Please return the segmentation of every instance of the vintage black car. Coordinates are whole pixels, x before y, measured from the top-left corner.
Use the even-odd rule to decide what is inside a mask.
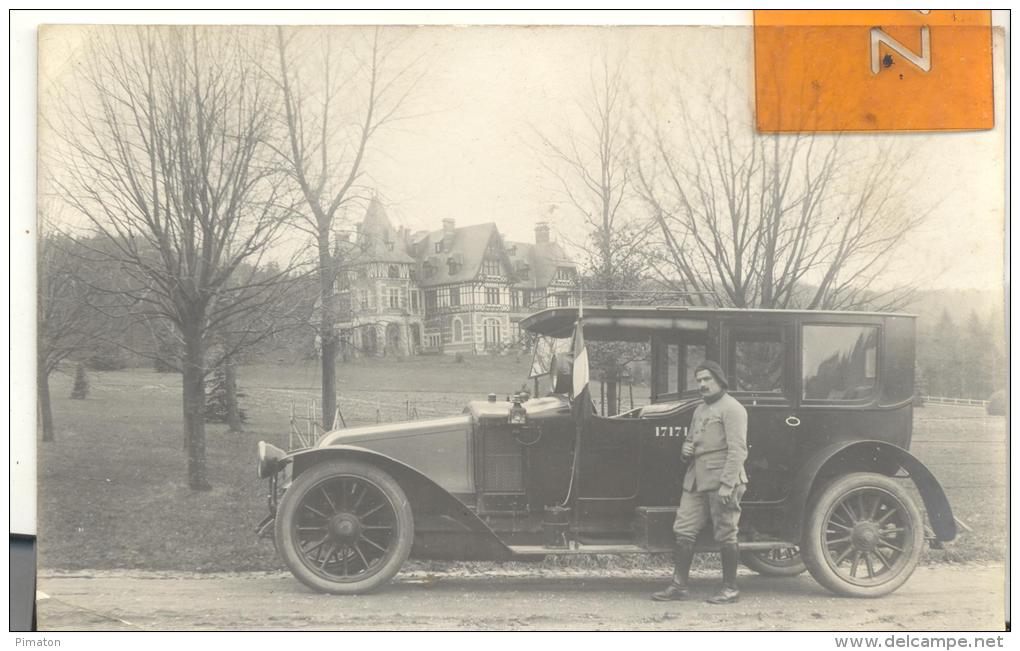
[[[424,421],[378,425],[327,432],[314,447],[286,452],[260,441],[257,475],[270,480],[270,512],[260,531],[274,534],[278,551],[296,577],[315,590],[341,594],[366,592],[392,579],[407,558],[525,560],[556,554],[668,552],[674,543],[671,528],[683,471],[680,449],[698,399],[693,381],[694,368],[705,359],[718,360],[731,380],[731,394],[748,408],[748,484],[740,528],[744,563],[764,575],[793,575],[807,569],[819,583],[838,594],[868,597],[892,592],[912,575],[926,539],[935,546],[955,538],[955,522],[946,496],[933,474],[910,453],[914,387],[915,317],[901,314],[645,307],[600,307],[583,309],[583,335],[592,347],[611,341],[645,348],[650,365],[650,403],[607,418],[572,403],[569,356],[561,353],[553,360],[549,395],[472,401],[461,415]],[[540,310],[521,323],[523,329],[545,338],[568,339],[575,334],[579,308],[565,307]],[[909,490],[911,481],[923,501],[927,522]],[[712,551],[709,539],[698,550]]]

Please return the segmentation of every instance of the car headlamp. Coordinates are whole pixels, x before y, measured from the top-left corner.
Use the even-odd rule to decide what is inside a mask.
[[[512,406],[509,411],[508,422],[512,425],[523,425],[527,424],[527,411],[523,406],[519,397],[514,397]]]
[[[280,470],[282,461],[287,455],[283,450],[264,441],[259,441],[257,447],[257,476],[261,479],[265,479],[274,475]]]

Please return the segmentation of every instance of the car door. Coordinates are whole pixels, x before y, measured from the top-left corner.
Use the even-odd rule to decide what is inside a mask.
[[[798,446],[800,421],[797,415],[795,368],[796,331],[793,322],[760,321],[750,324],[744,321],[723,322],[721,330],[723,364],[728,376],[730,394],[744,405],[748,413],[748,456],[745,465],[749,480],[744,502],[780,502],[788,494]]]

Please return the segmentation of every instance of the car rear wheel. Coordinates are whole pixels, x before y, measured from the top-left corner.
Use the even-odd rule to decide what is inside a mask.
[[[808,570],[821,585],[838,594],[859,597],[878,597],[892,592],[905,582],[915,569],[921,554],[923,542],[923,521],[920,512],[912,499],[898,483],[886,476],[872,473],[854,473],[834,478],[814,501],[808,517],[801,550]]]
[[[747,567],[764,576],[783,577],[796,576],[807,570],[797,546],[758,551],[741,551],[741,560]]]
[[[355,594],[370,591],[389,581],[399,570],[409,554],[413,540],[413,516],[406,495],[398,483],[387,473],[373,465],[358,461],[342,460],[322,463],[304,472],[296,478],[281,500],[276,520],[275,537],[278,549],[288,567],[299,580],[315,590],[337,594]]]

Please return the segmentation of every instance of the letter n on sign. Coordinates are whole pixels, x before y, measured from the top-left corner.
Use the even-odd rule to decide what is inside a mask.
[[[757,127],[764,132],[829,131],[859,131],[966,130],[989,129],[994,127],[991,12],[987,10],[755,10],[754,31]]]

